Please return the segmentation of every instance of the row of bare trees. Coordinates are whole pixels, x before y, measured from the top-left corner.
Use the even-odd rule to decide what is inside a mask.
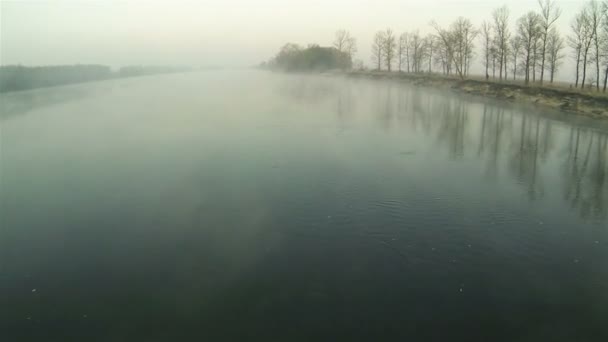
[[[574,56],[576,64],[576,73],[575,86],[578,87],[580,81],[581,88],[584,88],[587,81],[591,87],[595,86],[598,91],[600,90],[601,71],[604,70],[603,81],[603,90],[605,93],[608,80],[608,1],[601,3],[595,0],[588,1],[580,12],[576,14],[575,18],[571,26],[572,31],[572,35],[568,37],[568,43],[574,51]],[[589,67],[595,67],[595,72],[591,79],[587,79]]]
[[[476,42],[481,42],[481,58],[485,71],[485,79],[494,78],[501,80],[522,78],[526,84],[537,82],[542,85],[546,80],[552,83],[566,56],[564,50],[568,45],[572,48],[574,60],[576,64],[575,87],[594,86],[599,91],[602,78],[604,93],[608,79],[608,0],[588,0],[572,22],[570,35],[565,39],[559,31],[556,24],[562,13],[554,0],[538,0],[538,10],[529,12],[517,19],[513,31],[510,25],[510,11],[506,5],[492,11],[491,20],[484,21],[478,29],[469,19],[460,17],[447,27],[442,27],[435,22],[431,22],[434,33],[423,36],[418,31],[406,32],[398,35],[390,28],[376,33],[372,43],[372,62],[375,69],[382,70],[419,73],[424,72],[440,72],[447,75],[455,75],[462,78],[469,76],[472,62],[476,56]],[[346,52],[352,57],[357,50],[355,41],[347,31],[337,31],[334,48]],[[588,77],[592,70],[594,74]]]

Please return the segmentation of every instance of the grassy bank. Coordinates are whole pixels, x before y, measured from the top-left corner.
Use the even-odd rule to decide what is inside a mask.
[[[578,89],[571,89],[567,86],[549,85],[545,86],[520,84],[516,82],[507,81],[503,82],[481,79],[462,79],[430,74],[415,74],[392,72],[351,71],[346,74],[352,77],[364,77],[378,79],[392,79],[411,83],[418,86],[424,86],[446,88],[452,89],[459,92],[516,102],[527,103],[556,109],[567,112],[603,119],[608,119],[608,95],[603,93],[584,92]]]

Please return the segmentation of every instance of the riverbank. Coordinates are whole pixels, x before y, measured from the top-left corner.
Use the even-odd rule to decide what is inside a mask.
[[[407,82],[419,86],[425,86],[439,88],[448,88],[462,93],[499,99],[513,102],[526,103],[559,110],[570,113],[588,116],[599,119],[608,119],[608,98],[607,94],[587,93],[567,88],[549,86],[527,85],[505,82],[490,81],[475,79],[463,79],[447,77],[440,75],[397,73],[360,71],[350,71],[345,74],[350,77],[363,77],[377,79],[389,79]]]
[[[101,65],[82,65],[39,66],[32,67],[16,65],[0,66],[0,93],[5,93],[73,84],[121,78],[146,76],[151,75],[181,72],[191,71],[194,69],[187,67],[155,66],[128,66],[122,67],[114,71],[109,66]]]

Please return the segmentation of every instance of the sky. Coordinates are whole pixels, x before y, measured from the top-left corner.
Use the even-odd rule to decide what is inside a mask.
[[[371,43],[374,32],[390,27],[397,32],[418,30],[422,33],[432,32],[428,22],[434,20],[444,26],[460,16],[469,17],[476,26],[491,18],[491,10],[506,4],[511,9],[511,24],[524,13],[538,8],[536,0],[294,0],[95,0],[0,0],[0,64],[46,65],[84,63],[106,64],[114,67],[129,65],[251,66],[268,59],[285,43],[331,45],[336,29],[347,29],[357,38],[359,49],[358,58],[369,64]],[[564,12],[558,23],[561,32],[566,33],[573,16],[583,4],[583,0],[556,0]]]

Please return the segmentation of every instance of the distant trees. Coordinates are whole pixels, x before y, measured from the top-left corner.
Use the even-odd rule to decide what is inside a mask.
[[[392,69],[392,63],[395,57],[396,53],[396,38],[392,30],[389,28],[384,32],[383,36],[382,53],[384,57],[385,64],[389,73]]]
[[[510,12],[506,5],[494,10],[492,14],[495,45],[499,67],[499,79],[503,79],[503,69],[506,76],[506,68],[508,52],[508,44],[510,37],[510,33],[508,25],[510,14]]]
[[[494,9],[490,17],[477,28],[468,18],[460,17],[444,28],[434,21],[430,24],[434,32],[425,36],[414,30],[396,36],[391,28],[376,32],[372,42],[371,60],[376,70],[422,73],[437,71],[447,75],[456,75],[461,78],[469,77],[477,52],[486,79],[495,78],[502,80],[522,78],[526,84],[538,81],[541,85],[548,80],[553,83],[566,55],[572,53],[575,66],[574,86],[585,88],[591,84],[599,92],[601,85],[605,92],[608,85],[608,0],[587,0],[572,21],[570,35],[562,37],[556,25],[562,13],[555,0],[537,0],[538,9],[525,14],[514,22],[510,23],[510,11],[507,5]],[[344,60],[348,60],[348,67],[352,66],[352,57],[357,50],[356,41],[347,30],[338,30],[332,45],[340,65],[344,65]],[[477,51],[475,44],[478,37],[481,48]],[[288,53],[294,46],[286,46],[284,52]],[[567,46],[572,50],[567,53]]]
[[[581,12],[576,15],[571,25],[572,34],[568,38],[568,43],[570,47],[574,50],[573,56],[575,60],[576,69],[575,76],[575,87],[578,87],[579,83],[581,65],[583,62],[583,46],[587,40],[586,23],[586,16],[584,12]],[[586,58],[585,61],[586,64]]]
[[[335,39],[333,45],[334,48],[340,52],[347,54],[350,59],[352,64],[353,58],[357,51],[357,45],[356,40],[348,31],[344,30],[340,30],[335,33]]]
[[[535,53],[540,32],[540,16],[534,12],[529,12],[517,20],[517,36],[515,39],[522,43],[523,65],[524,69],[525,81],[527,85],[530,81],[530,72],[535,62]]]
[[[601,39],[600,34],[601,25],[603,18],[602,5],[595,0],[592,0],[587,3],[587,18],[588,31],[590,32],[593,50],[592,53],[592,58],[595,63],[596,70],[594,82],[596,86],[597,92],[600,88],[600,62],[604,57],[600,50]]]
[[[114,78],[139,76],[164,73],[180,72],[192,70],[190,68],[184,67],[160,66],[127,66],[119,68],[117,71],[112,71],[110,67],[102,65],[75,65],[53,66],[31,67],[17,65],[15,66],[0,66],[0,93],[4,92],[25,90],[46,87],[57,86],[84,82],[104,80]]]
[[[480,32],[482,41],[482,45],[484,58],[485,76],[486,80],[489,79],[489,72],[490,64],[492,53],[492,40],[493,42],[492,29],[491,24],[486,21],[484,21],[481,26]]]
[[[438,37],[438,41],[441,46],[440,48],[445,55],[447,62],[447,74],[449,74],[452,66],[455,68],[457,74],[462,78],[468,75],[470,64],[474,55],[474,42],[479,32],[474,27],[470,20],[460,16],[456,21],[452,23],[448,29],[443,29],[436,22],[431,24],[435,29]]]
[[[568,45],[573,49],[576,66],[575,87],[578,87],[580,78],[581,89],[588,83],[588,66],[593,63],[595,67],[594,78],[590,80],[591,85],[595,84],[596,91],[600,91],[601,73],[601,68],[605,66],[606,70],[604,73],[604,84],[606,84],[608,77],[608,66],[603,65],[608,62],[608,28],[608,2],[599,3],[597,0],[589,0],[576,15],[571,25],[571,35],[568,36]]]
[[[608,1],[605,1],[602,5],[602,13],[603,11],[602,20],[602,30],[599,32],[602,38],[604,55],[604,84],[603,91],[606,92],[606,86],[608,83]]]
[[[557,28],[553,27],[548,34],[546,50],[546,58],[548,62],[547,69],[550,74],[550,83],[554,83],[554,77],[562,63],[562,61],[565,56],[562,52],[565,46],[564,39],[560,35]]]
[[[555,23],[561,15],[561,11],[560,9],[553,0],[538,0],[541,10],[540,9],[539,26],[541,45],[541,67],[540,84],[542,85],[544,79],[545,63],[547,56],[547,48],[549,41],[551,31]]]
[[[181,72],[191,70],[187,67],[160,66],[146,66],[134,65],[132,66],[125,66],[118,69],[117,74],[118,77],[133,77],[149,75],[168,73]]]
[[[517,80],[516,79],[518,68],[518,57],[522,52],[522,41],[521,37],[517,36],[511,39],[509,49],[511,57],[513,74],[513,80]]]
[[[350,69],[352,65],[351,55],[345,51],[340,51],[334,47],[324,47],[314,44],[310,45],[306,48],[301,48],[298,44],[288,43],[281,48],[279,52],[269,64],[271,68],[276,68],[288,71],[324,71],[334,69]]]
[[[0,67],[0,92],[16,91],[44,87],[63,85],[111,78],[115,76],[109,67],[101,65],[67,65],[62,66],[27,67],[23,66],[4,66]]]
[[[428,58],[428,72],[432,74],[433,55],[435,44],[435,38],[433,35],[429,34],[425,39],[426,54]]]
[[[424,40],[421,37],[418,31],[416,31],[409,34],[409,49],[411,65],[411,70],[416,73],[422,72],[422,63],[425,58],[426,48]]]
[[[380,31],[375,34],[372,45],[372,61],[376,67],[376,70],[379,71],[382,69],[382,66],[384,54],[383,53],[384,49],[385,33]]]
[[[409,65],[408,34],[406,33],[402,33],[399,37],[398,45],[397,49],[398,69],[399,73],[403,71],[403,62],[405,61],[407,64],[407,70],[409,73]]]

